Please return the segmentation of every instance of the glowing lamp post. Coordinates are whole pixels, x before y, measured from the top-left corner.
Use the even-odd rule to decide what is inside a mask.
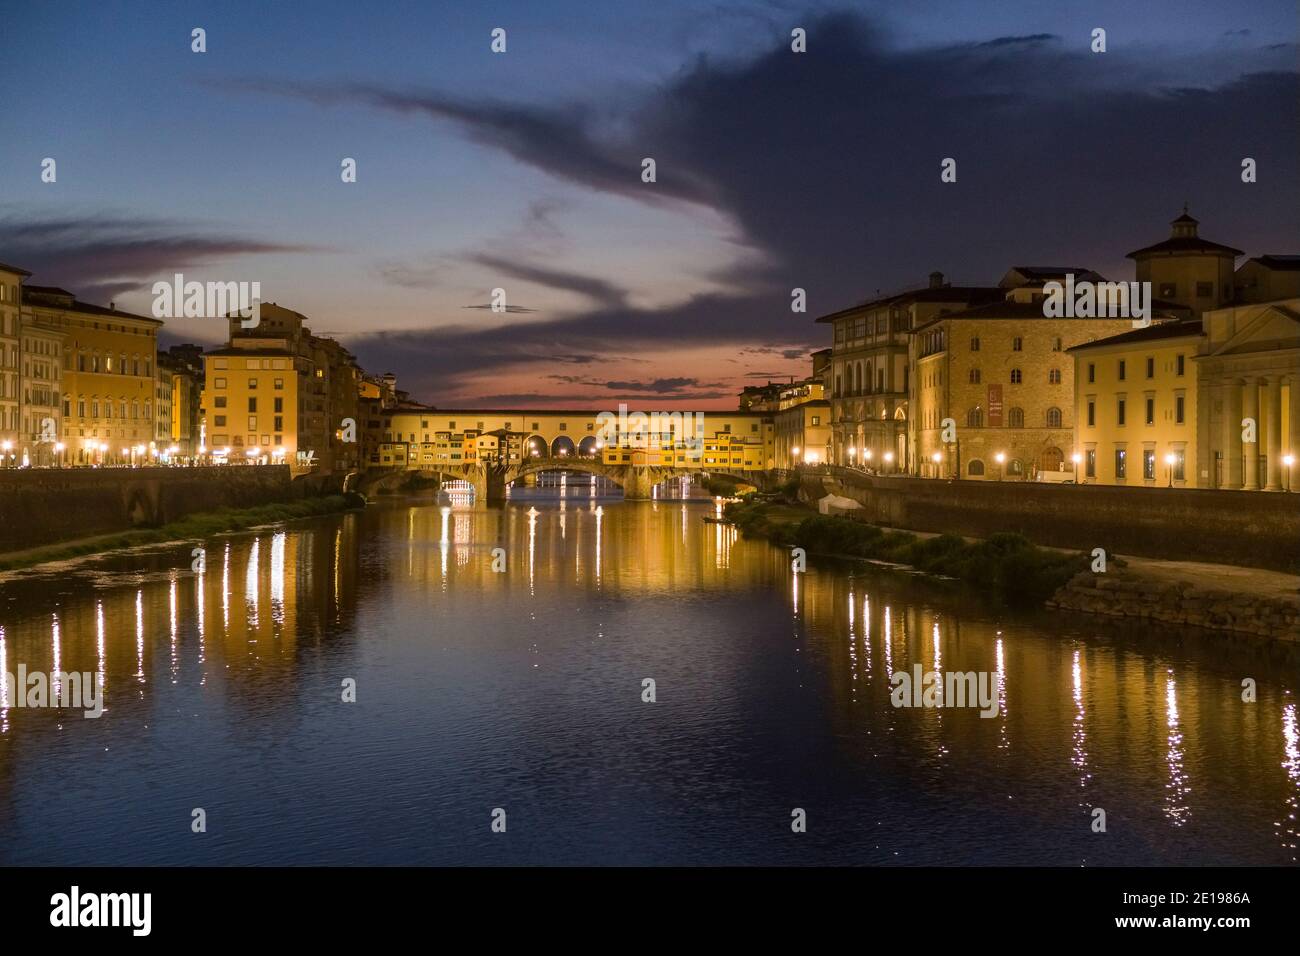
[[[1169,453],[1165,455],[1164,460],[1167,466],[1168,476],[1168,487],[1172,489],[1172,478],[1174,466],[1177,460],[1176,455]]]
[[[932,462],[934,463],[936,472],[935,477],[942,477],[940,473],[940,465],[943,458],[942,453],[938,452],[934,452],[931,457]]]
[[[883,457],[886,467],[885,471],[889,472],[892,471],[892,464],[894,460],[894,454],[891,452],[886,452]]]
[[[999,467],[998,476],[1000,482],[1003,478],[1003,474],[1005,459],[1006,457],[1004,453],[1000,452],[995,454],[994,458]]]
[[[796,466],[799,463],[798,458],[800,451],[800,446],[794,446],[791,451],[793,462]]]
[[[1286,474],[1287,478],[1286,485],[1288,491],[1293,490],[1291,469],[1295,461],[1295,457],[1289,453],[1283,457],[1283,462],[1286,467]]]

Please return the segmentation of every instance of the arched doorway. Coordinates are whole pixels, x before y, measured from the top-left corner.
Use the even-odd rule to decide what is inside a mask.
[[[597,440],[595,436],[588,435],[579,442],[578,449],[578,455],[582,457],[595,457],[598,453]]]
[[[1039,471],[1063,471],[1064,456],[1061,450],[1055,447],[1050,447],[1045,449],[1040,453],[1038,465]]]
[[[524,456],[527,458],[542,457],[546,457],[548,452],[548,444],[545,439],[538,435],[532,435],[525,441],[524,448]]]
[[[561,457],[574,457],[576,454],[576,448],[571,438],[566,435],[559,435],[553,441],[551,445],[551,456],[556,458]]]

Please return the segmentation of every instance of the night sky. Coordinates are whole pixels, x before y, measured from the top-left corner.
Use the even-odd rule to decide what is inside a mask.
[[[32,270],[32,284],[63,285],[89,301],[150,314],[152,283],[178,272],[198,281],[261,281],[264,297],[307,314],[315,331],[339,337],[371,372],[393,371],[416,398],[441,405],[732,407],[742,385],[808,374],[808,351],[830,344],[817,315],[924,280],[936,268],[957,283],[994,283],[1011,264],[1081,265],[1118,279],[1133,278],[1127,251],[1161,240],[1186,201],[1206,237],[1258,254],[1300,252],[1300,138],[1297,134],[1297,10],[1295,2],[924,2],[860,4],[646,2],[96,3],[7,3],[0,69],[0,260]],[[222,321],[169,321],[166,341],[219,341]],[[497,315],[486,308],[493,287],[505,287],[512,312]],[[808,313],[790,312],[790,288],[808,290]],[[958,183],[940,183],[942,158],[957,158]],[[790,52],[791,28],[807,29],[808,53]],[[40,182],[42,158],[58,160],[58,183]],[[358,182],[340,182],[342,158],[358,160]],[[507,29],[507,53],[489,51],[492,28]],[[1241,183],[1242,158],[1258,161],[1258,183]],[[190,52],[192,28],[206,29],[208,53]],[[1092,28],[1106,28],[1108,52],[1090,52]],[[641,182],[642,157],[656,159],[658,183]]]

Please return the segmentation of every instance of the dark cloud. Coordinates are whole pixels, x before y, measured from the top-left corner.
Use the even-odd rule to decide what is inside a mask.
[[[312,245],[268,241],[188,223],[108,214],[55,218],[31,218],[12,208],[0,213],[0,247],[7,261],[33,272],[32,284],[64,286],[89,302],[104,302],[119,294],[146,289],[156,280],[168,280],[177,272],[204,267],[233,256],[273,253],[304,253],[322,250]]]
[[[627,291],[603,279],[536,265],[486,253],[475,253],[466,257],[470,261],[507,277],[559,290],[575,292],[585,296],[598,305],[617,308],[626,303]]]
[[[647,382],[611,381],[604,383],[604,387],[609,390],[635,392],[647,392],[657,394],[669,394],[678,393],[698,387],[700,383],[695,378],[660,378]]]

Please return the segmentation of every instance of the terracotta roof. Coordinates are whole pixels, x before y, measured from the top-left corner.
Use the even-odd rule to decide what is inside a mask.
[[[26,270],[0,262],[0,270],[6,271],[29,277],[32,273]]]
[[[23,288],[25,304],[29,306],[48,308],[93,315],[124,318],[152,323],[162,327],[163,321],[156,318],[90,304],[77,300],[73,294],[62,288],[26,285]],[[54,298],[66,299],[70,302],[41,300]]]
[[[851,313],[895,303],[910,302],[952,302],[967,303],[1000,297],[1005,294],[1005,290],[995,287],[969,287],[943,286],[938,288],[924,287],[866,301],[850,307],[819,317],[815,321],[820,323],[833,321]]]
[[[1155,324],[1094,341],[1074,346],[1066,350],[1070,352],[1111,345],[1147,342],[1186,337],[1196,337],[1205,335],[1200,321],[1175,321]]]
[[[1158,255],[1168,255],[1198,252],[1236,257],[1244,254],[1242,250],[1194,236],[1172,237],[1161,242],[1127,253],[1127,258],[1135,258]]]
[[[1276,271],[1300,271],[1300,255],[1262,255],[1254,257],[1248,261],[1258,262],[1266,268]]]

